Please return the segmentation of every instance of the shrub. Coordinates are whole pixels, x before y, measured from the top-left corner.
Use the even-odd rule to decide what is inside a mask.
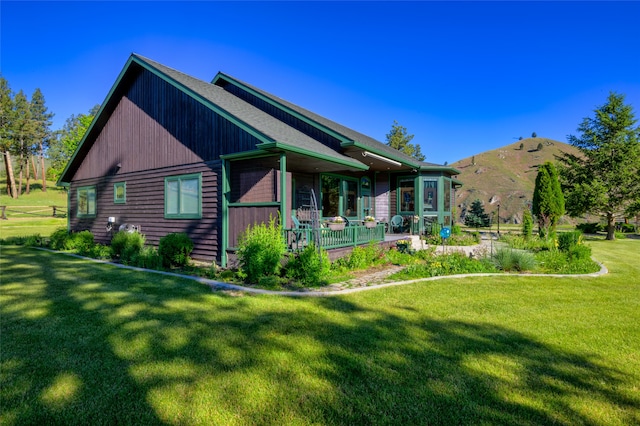
[[[91,249],[88,255],[93,258],[98,259],[107,260],[113,258],[113,251],[111,247],[107,245],[99,244],[95,244]]]
[[[58,243],[58,250],[62,249],[63,250],[73,251],[80,254],[89,254],[94,244],[94,236],[89,230],[73,233],[68,233],[65,229],[64,233],[67,235],[65,237],[61,231],[60,233]]]
[[[455,274],[472,273],[495,272],[496,270],[493,264],[486,259],[472,259],[461,253],[452,253],[444,255],[432,256],[424,263],[410,265],[404,270],[391,276],[395,279],[411,279]]]
[[[624,233],[634,233],[636,230],[635,226],[633,224],[629,223],[622,223],[620,224],[619,225],[619,230]]]
[[[256,283],[261,276],[278,275],[281,268],[281,261],[286,250],[286,243],[280,226],[276,224],[275,218],[271,217],[268,225],[264,223],[258,224],[248,228],[241,236],[238,244],[239,248],[237,254],[240,268],[242,273],[249,282]]]
[[[326,279],[329,273],[331,266],[327,252],[322,248],[319,254],[313,243],[297,254],[288,262],[286,275],[290,278],[298,281],[307,286],[312,287],[318,286],[326,283]]]
[[[492,257],[495,267],[506,272],[513,271],[528,271],[533,270],[536,266],[536,259],[531,253],[519,250],[505,249],[499,249]]]
[[[559,233],[557,236],[558,242],[558,249],[561,251],[567,252],[574,247],[578,245],[582,244],[582,232],[578,230],[574,231],[566,232]]]
[[[161,257],[163,266],[168,267],[182,267],[187,266],[190,260],[190,255],[194,247],[193,243],[186,233],[170,233],[161,238],[159,242],[158,251],[159,256]]]
[[[533,220],[531,212],[528,209],[523,212],[522,233],[524,238],[528,240],[532,237],[533,224]]]
[[[372,243],[371,243],[365,247],[359,246],[354,248],[349,255],[336,260],[334,266],[338,268],[344,268],[353,270],[369,268],[373,264],[380,263],[380,261],[384,256],[384,251],[378,246]]]
[[[28,236],[24,239],[23,244],[28,247],[41,247],[45,245],[44,240],[45,239],[38,234],[34,235]]]
[[[131,258],[131,264],[143,268],[148,269],[161,270],[163,265],[162,257],[159,255],[158,250],[154,247],[145,246]]]
[[[595,234],[604,230],[604,226],[599,223],[584,223],[576,225],[576,229],[583,232],[583,233],[590,234]]]
[[[112,238],[111,245],[114,257],[118,258],[125,264],[131,264],[133,259],[139,255],[144,245],[146,240],[145,236],[137,232],[118,231]]]
[[[59,228],[52,233],[49,239],[50,243],[49,244],[52,249],[57,250],[64,250],[66,241],[69,237],[69,232],[64,228]]]

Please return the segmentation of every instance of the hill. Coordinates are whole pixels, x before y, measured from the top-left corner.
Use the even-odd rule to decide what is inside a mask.
[[[523,210],[531,204],[537,173],[537,166],[548,160],[557,164],[556,158],[563,152],[578,153],[576,148],[565,143],[545,138],[536,137],[524,139],[497,149],[477,154],[451,164],[462,172],[457,177],[465,185],[456,192],[456,202],[458,210],[458,220],[463,217],[467,209],[475,199],[482,200],[486,212],[492,214],[500,204],[500,215],[501,223],[521,223]],[[539,143],[543,148],[538,150]]]

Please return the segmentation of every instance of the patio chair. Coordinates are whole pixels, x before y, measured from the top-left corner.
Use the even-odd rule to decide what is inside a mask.
[[[294,227],[293,232],[294,230],[294,236],[296,245],[300,245],[305,239],[306,233],[303,229],[308,229],[311,227],[307,224],[301,224],[295,214],[292,214],[291,216]]]
[[[404,218],[400,215],[396,215],[391,218],[390,225],[390,229],[392,233],[397,233],[396,230],[397,230],[401,231],[398,233],[402,233],[404,226]]]

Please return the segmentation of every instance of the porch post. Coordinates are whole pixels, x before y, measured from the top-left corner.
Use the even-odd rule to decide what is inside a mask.
[[[221,267],[227,267],[228,230],[229,223],[228,216],[228,199],[230,191],[230,187],[229,185],[230,179],[229,172],[230,174],[229,160],[222,160],[222,182],[221,189],[222,187],[221,201],[221,238],[220,242],[221,258]]]
[[[419,172],[418,177],[418,181],[416,186],[417,212],[414,213],[419,217],[418,224],[418,234],[422,235],[424,231],[424,180],[423,176]]]
[[[286,229],[288,216],[287,207],[287,176],[286,157],[286,153],[282,152],[280,155],[280,205],[281,227]]]

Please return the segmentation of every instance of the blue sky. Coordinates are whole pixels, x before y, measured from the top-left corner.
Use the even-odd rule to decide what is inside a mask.
[[[508,144],[533,133],[565,142],[567,134],[575,134],[578,123],[605,102],[610,90],[624,94],[640,119],[640,2],[175,2],[161,1],[125,2],[16,2],[0,1],[1,26],[0,57],[1,72],[16,92],[22,88],[29,97],[37,86],[43,91],[49,110],[55,113],[53,129],[61,128],[69,115],[87,112],[93,105],[102,103],[132,51],[209,82],[219,70],[384,142],[394,120],[405,126],[430,162],[449,163]]]

